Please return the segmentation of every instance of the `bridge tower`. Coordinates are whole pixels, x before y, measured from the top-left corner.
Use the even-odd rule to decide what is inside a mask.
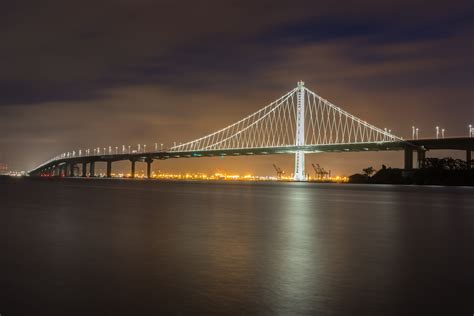
[[[298,81],[297,98],[297,106],[296,129],[296,135],[295,146],[304,146],[305,144],[304,126],[305,120],[305,90],[303,81]],[[306,181],[305,170],[305,157],[304,151],[298,150],[295,155],[294,181]]]

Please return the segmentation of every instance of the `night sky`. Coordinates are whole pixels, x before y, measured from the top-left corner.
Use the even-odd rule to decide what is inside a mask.
[[[420,128],[420,137],[433,137],[436,124],[446,129],[447,136],[468,136],[467,126],[474,123],[474,1],[468,1],[206,1],[3,1],[0,7],[0,162],[8,163],[11,169],[26,170],[59,153],[81,148],[145,144],[152,148],[155,142],[171,145],[174,141],[184,142],[206,135],[256,111],[296,86],[297,80],[304,80],[307,87],[347,111],[381,128],[390,128],[395,135],[410,139],[412,124]],[[221,171],[272,175],[274,161],[291,173],[293,156],[265,156],[267,157],[205,158],[154,162],[154,169],[166,171]],[[316,162],[338,174],[349,174],[369,165],[377,168],[383,163],[393,166],[402,166],[403,152],[315,155],[308,155],[307,163]]]

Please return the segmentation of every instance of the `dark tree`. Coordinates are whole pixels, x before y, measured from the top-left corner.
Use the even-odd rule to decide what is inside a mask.
[[[366,177],[370,177],[375,171],[373,167],[371,165],[370,167],[363,169],[363,171],[366,176]]]

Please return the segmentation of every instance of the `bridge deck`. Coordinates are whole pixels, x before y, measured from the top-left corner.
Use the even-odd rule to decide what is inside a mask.
[[[63,164],[75,164],[97,162],[112,162],[129,160],[130,161],[142,161],[142,162],[175,158],[185,158],[208,157],[231,156],[268,155],[277,154],[291,154],[301,150],[307,153],[338,152],[358,152],[381,151],[396,151],[408,148],[415,150],[436,150],[440,149],[457,150],[472,150],[474,147],[474,138],[465,138],[427,139],[390,142],[365,143],[343,144],[331,144],[277,147],[211,150],[191,151],[164,151],[140,153],[132,153],[67,157],[56,159],[45,163],[28,172],[32,175],[40,174],[44,171]]]

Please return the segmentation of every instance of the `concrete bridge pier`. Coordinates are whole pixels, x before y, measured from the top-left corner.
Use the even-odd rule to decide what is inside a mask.
[[[153,159],[148,159],[146,160],[147,166],[147,178],[150,179],[151,177],[151,164],[153,163]]]
[[[471,162],[472,158],[471,153],[471,149],[467,149],[466,154],[467,169],[468,168],[472,168],[472,164]]]
[[[88,163],[84,162],[82,164],[82,175],[80,176],[85,177],[87,176],[87,164]]]
[[[404,152],[404,169],[407,170],[412,170],[413,168],[413,149],[409,147],[405,147]]]
[[[421,149],[417,151],[417,158],[418,166],[417,166],[419,169],[424,167],[424,160],[426,157],[426,150]]]
[[[90,162],[89,172],[89,176],[91,177],[95,177],[95,162],[93,161]]]
[[[60,177],[64,175],[64,165],[58,165],[58,176]]]
[[[107,177],[109,178],[111,177],[112,169],[112,161],[107,161]]]
[[[135,167],[136,161],[134,160],[130,160],[131,162],[131,178],[135,178]]]
[[[69,163],[71,164],[68,164],[68,176],[70,177],[74,177],[74,169],[75,165],[73,163]]]

